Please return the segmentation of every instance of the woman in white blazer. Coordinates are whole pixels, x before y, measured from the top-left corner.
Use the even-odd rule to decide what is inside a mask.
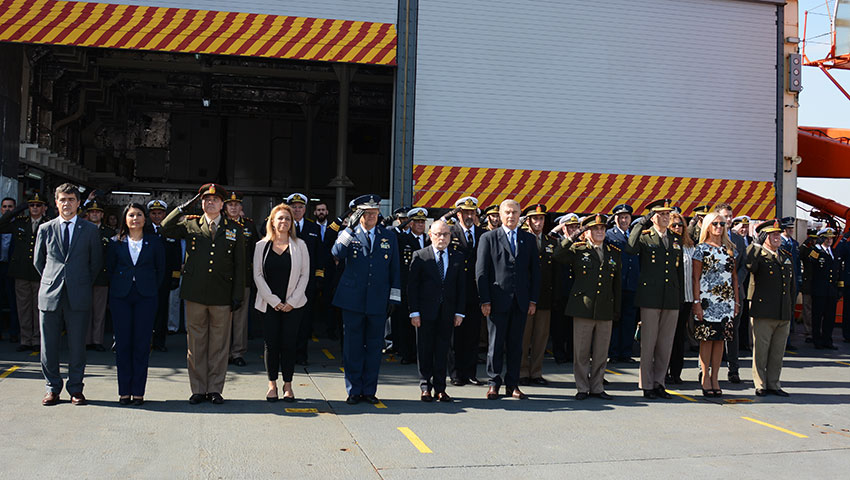
[[[297,238],[291,208],[283,202],[273,208],[266,223],[266,236],[256,244],[253,261],[253,275],[257,290],[255,308],[263,313],[263,329],[265,341],[264,357],[269,383],[266,399],[270,402],[278,400],[277,378],[280,371],[283,378],[283,401],[295,402],[291,384],[294,371],[297,334],[307,300],[305,292],[309,278],[309,253],[305,242]]]

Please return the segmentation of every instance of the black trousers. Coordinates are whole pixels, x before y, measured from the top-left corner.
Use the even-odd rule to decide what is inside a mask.
[[[400,357],[404,360],[412,362],[417,358],[417,339],[415,329],[410,322],[409,313],[406,297],[399,306],[398,305],[390,319],[393,345]]]
[[[421,317],[421,325],[416,330],[416,341],[418,368],[420,376],[420,387],[423,392],[433,389],[436,393],[445,392],[446,386],[447,362],[448,354],[453,328],[454,312],[445,312],[442,304],[436,317],[432,318]]]
[[[489,340],[487,362],[487,370],[490,386],[500,387],[503,383],[509,388],[514,388],[518,386],[522,349],[522,341],[528,310],[523,311],[517,303],[516,299],[512,299],[511,306],[508,311],[491,313],[488,319],[488,328]],[[503,367],[503,359],[506,359],[506,365],[504,379],[501,374]]]
[[[833,345],[832,337],[835,321],[837,302],[837,298],[832,296],[820,296],[812,295],[812,335],[814,347],[827,347]]]
[[[674,336],[671,354],[668,370],[669,375],[674,378],[679,378],[683,369],[686,334],[688,318],[692,313],[692,309],[693,303],[683,303],[680,308],[675,331]]]
[[[844,300],[843,305],[842,330],[843,337],[845,341],[850,341],[850,299],[850,286],[845,286],[844,289],[843,296]]]
[[[451,372],[451,378],[455,380],[466,380],[477,377],[478,346],[480,337],[482,316],[477,295],[472,295],[466,306],[466,315],[460,326],[453,328],[452,348],[454,361]]]
[[[154,347],[165,347],[166,338],[168,333],[167,328],[169,312],[170,282],[170,278],[164,284],[160,286],[158,293],[158,300],[156,314],[154,319],[152,343]],[[115,320],[112,321],[114,325]]]
[[[304,312],[300,317],[299,324],[296,336],[296,350],[295,357],[297,362],[307,362],[308,356],[308,343],[313,335],[312,322],[313,297],[308,295],[308,301],[306,305],[300,309],[304,310]]]
[[[552,344],[552,351],[555,359],[561,362],[567,362],[572,361],[573,355],[573,317],[565,314],[566,304],[565,299],[560,299],[553,304],[550,325],[550,336]]]
[[[287,312],[275,311],[271,306],[267,306],[267,310],[263,315],[263,332],[265,341],[264,358],[269,381],[276,381],[278,377],[278,371],[282,373],[283,382],[291,382],[293,377],[296,353],[296,344],[298,336],[298,331],[305,313],[303,307]]]

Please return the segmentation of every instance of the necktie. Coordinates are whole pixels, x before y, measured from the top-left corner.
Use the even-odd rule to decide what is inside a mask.
[[[32,233],[35,234],[36,234],[38,229],[38,222],[37,220],[33,220],[31,221]]]
[[[320,225],[321,229],[320,230],[321,239],[323,242],[325,233],[326,227],[326,225]]]
[[[366,230],[367,244],[367,250],[370,254],[371,253],[372,245],[371,231]]]
[[[66,254],[69,250],[70,238],[69,227],[71,222],[68,221],[63,222],[64,226],[62,242],[63,248]]]
[[[471,230],[467,230],[467,243],[469,247],[474,247],[474,241],[473,236]]]
[[[514,231],[510,231],[509,240],[510,247],[512,255],[516,256],[516,250],[515,237],[516,233]]]
[[[217,228],[217,226],[215,222],[211,222],[209,226],[211,236],[214,240],[216,234]]]
[[[296,222],[296,233],[299,237],[301,234],[301,229],[302,231],[301,222]]]
[[[445,251],[441,250],[437,252],[439,253],[437,264],[440,273],[441,281],[445,281],[445,265],[443,257]]]
[[[424,246],[423,235],[422,237],[421,235],[417,237],[420,248],[424,248]]]

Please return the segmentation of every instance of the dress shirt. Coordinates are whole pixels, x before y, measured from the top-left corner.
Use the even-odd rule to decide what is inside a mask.
[[[72,241],[77,219],[78,219],[78,215],[74,215],[70,220],[65,220],[60,217],[60,234],[64,236],[65,226],[65,222],[71,222],[68,226],[68,239],[69,247]]]

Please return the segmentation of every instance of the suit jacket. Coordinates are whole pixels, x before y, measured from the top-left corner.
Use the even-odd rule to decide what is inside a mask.
[[[731,231],[730,238],[735,247],[735,252],[737,272],[737,276],[739,288],[739,294],[743,300],[747,294],[747,292],[744,288],[746,283],[748,285],[747,279],[749,274],[746,267],[746,259],[747,241],[740,235]]]
[[[417,238],[411,233],[397,234],[399,246],[401,277],[401,286],[403,298],[406,298],[407,292],[407,288],[408,276],[414,252],[422,249]],[[432,244],[427,234],[423,234],[424,243],[426,248]]]
[[[508,238],[503,228],[499,227],[482,235],[478,245],[477,255],[476,274],[479,299],[481,304],[491,304],[491,312],[506,312],[510,310],[512,302],[516,300],[521,311],[526,311],[530,302],[537,302],[540,289],[540,267],[535,237],[530,233],[517,229],[516,247],[517,251],[516,256],[511,253]]]
[[[108,246],[116,234],[116,231],[102,223],[98,228],[105,259],[108,247]],[[110,281],[106,263],[105,261],[103,268],[94,281],[94,285],[101,286],[108,286]]]
[[[810,272],[810,293],[812,296],[825,297],[838,297],[843,285],[841,278],[842,263],[841,259],[833,248],[833,256],[830,256],[822,246],[815,246],[811,241],[807,241],[801,247],[801,255],[804,260],[804,270]]]
[[[333,288],[336,271],[336,266],[331,251],[336,239],[337,231],[330,228],[332,223],[329,219],[325,228],[324,239],[321,235],[321,226],[317,223],[315,224],[317,228],[319,239],[315,254],[314,265],[315,269],[313,273],[320,288]]]
[[[58,217],[41,225],[38,229],[34,255],[34,266],[41,276],[41,283],[38,296],[38,309],[44,311],[56,311],[59,307],[62,291],[66,289],[71,309],[75,311],[90,310],[92,302],[92,285],[103,264],[103,249],[98,228],[90,222],[77,218],[67,253],[62,245],[62,218]]]
[[[303,222],[302,231],[297,234],[298,238],[304,241],[308,249],[310,260],[310,281],[308,285],[308,298],[312,298],[317,279],[316,275],[318,252],[320,247],[321,241],[320,227],[314,222],[304,217]]]
[[[375,228],[375,237],[370,251],[367,245],[367,236],[359,223],[353,230],[347,229],[340,232],[332,250],[333,256],[345,265],[333,299],[333,305],[345,310],[373,315],[386,315],[388,303],[399,304],[401,299],[400,273],[398,243],[394,232],[378,224]]]
[[[484,232],[481,228],[473,227],[473,244],[469,244],[468,240],[463,229],[460,225],[455,224],[450,226],[451,238],[451,248],[462,253],[464,257],[464,273],[466,281],[467,303],[478,303],[476,271],[477,255],[477,247]]]
[[[285,300],[274,294],[265,279],[264,266],[267,255],[276,253],[271,252],[272,247],[267,240],[261,240],[256,244],[252,264],[253,279],[257,288],[257,293],[254,308],[264,313],[269,305],[273,308],[281,302],[290,304],[293,308],[300,308],[307,304],[306,289],[310,279],[310,259],[306,243],[301,239],[290,237],[288,250],[291,258],[291,267]]]
[[[602,245],[603,261],[588,242],[574,242],[569,238],[565,238],[559,245],[554,255],[556,261],[569,265],[576,275],[566,308],[566,315],[597,320],[620,320],[622,294],[620,252],[617,247],[607,242]]]
[[[171,285],[171,279],[180,279],[183,260],[183,253],[180,240],[168,237],[162,234],[161,226],[156,228],[151,224],[145,224],[150,226],[148,233],[156,235],[161,241],[164,247],[165,255],[165,274],[161,286],[163,289]]]
[[[446,248],[448,265],[444,281],[441,278],[433,248],[428,246],[414,252],[410,268],[407,299],[410,313],[419,312],[423,322],[433,322],[438,320],[437,316],[440,309],[440,304],[444,306],[443,313],[452,317],[456,314],[464,315],[466,306],[466,284],[464,272],[464,261],[463,254],[450,248]]]
[[[142,241],[142,248],[136,263],[132,263],[127,240],[112,240],[108,245],[106,255],[106,268],[109,278],[110,296],[119,297],[126,297],[129,293],[134,282],[140,295],[147,297],[153,297],[158,295],[159,289],[166,275],[165,248],[161,239],[156,233],[144,234]]]
[[[645,230],[642,224],[637,224],[630,233],[629,240],[626,246],[625,252],[638,256],[640,260],[640,270],[638,286],[636,291],[635,306],[640,307],[658,309],[672,309],[679,310],[684,300],[684,267],[682,242],[680,236],[668,230],[669,247],[665,247],[660,236],[650,224]]]
[[[0,233],[8,233],[12,234],[11,256],[9,264],[8,275],[14,278],[31,281],[38,281],[40,277],[33,263],[34,251],[37,233],[32,233],[31,221],[28,213],[14,218],[11,211],[0,217]],[[50,220],[43,215],[39,222],[39,226]]]
[[[616,227],[613,227],[606,231],[606,241],[615,246],[621,251],[622,279],[622,289],[628,291],[636,291],[638,283],[638,279],[640,271],[640,264],[638,256],[623,252],[628,242],[628,238],[626,234],[622,232]]]

